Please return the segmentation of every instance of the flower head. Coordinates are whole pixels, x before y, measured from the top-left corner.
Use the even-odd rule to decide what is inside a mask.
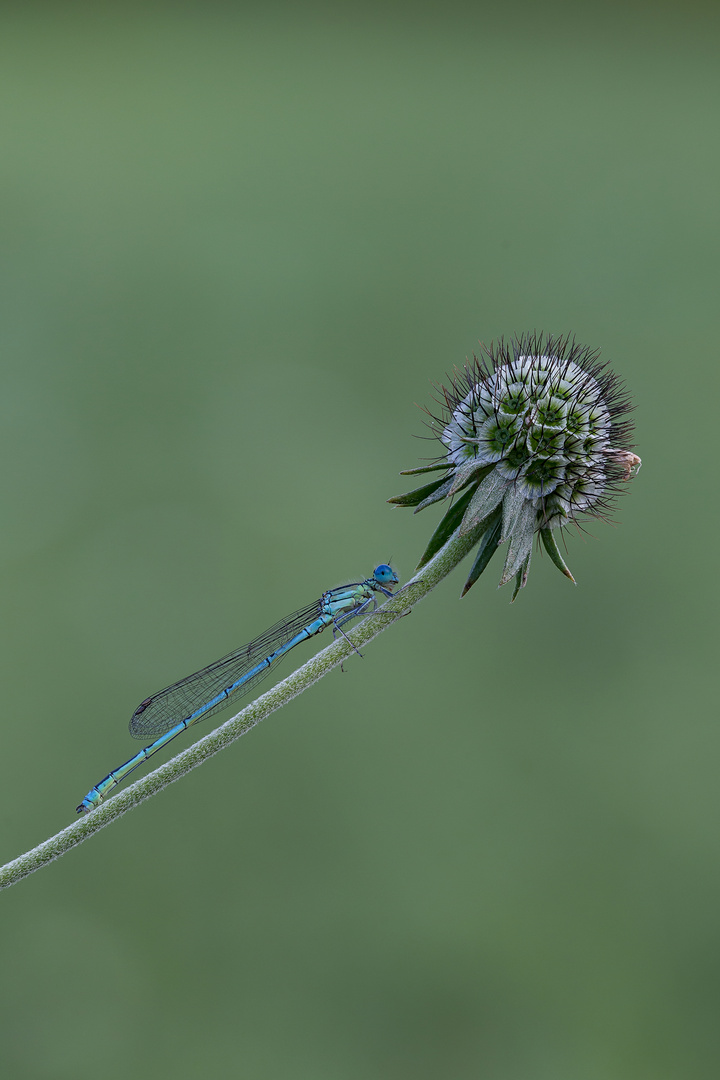
[[[613,497],[641,464],[630,448],[632,424],[624,417],[630,407],[628,397],[619,381],[594,352],[571,339],[532,334],[492,345],[454,374],[449,387],[440,387],[442,415],[431,417],[431,427],[442,443],[443,453],[436,463],[409,473],[443,470],[443,477],[417,490],[389,501],[399,505],[414,505],[417,510],[462,492],[440,523],[419,565],[426,563],[456,529],[461,535],[476,532],[481,547],[463,592],[471,587],[500,543],[509,542],[500,585],[516,577],[515,595],[526,582],[534,535],[539,533],[553,562],[574,581],[559,552],[553,532],[586,515],[606,517]]]

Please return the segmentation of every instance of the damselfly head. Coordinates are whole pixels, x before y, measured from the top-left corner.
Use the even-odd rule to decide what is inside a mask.
[[[388,564],[381,564],[376,567],[373,573],[373,577],[376,582],[382,585],[390,585],[399,583],[399,578]]]

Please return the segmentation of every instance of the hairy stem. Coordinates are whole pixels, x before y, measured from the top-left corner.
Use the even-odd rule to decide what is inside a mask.
[[[380,608],[347,633],[350,643],[341,636],[268,692],[262,695],[216,729],[145,777],[113,796],[48,840],[0,868],[0,889],[10,886],[66,852],[235,741],[272,713],[293,699],[347,658],[353,650],[366,644],[403,616],[432,590],[472,549],[478,540],[477,529],[461,537],[455,534],[415,577]]]

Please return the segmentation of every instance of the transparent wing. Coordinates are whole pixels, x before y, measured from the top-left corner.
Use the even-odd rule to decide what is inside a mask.
[[[183,720],[189,718],[196,710],[241,679],[244,673],[252,671],[255,666],[317,618],[322,607],[319,600],[308,607],[301,609],[277,623],[248,644],[146,699],[138,706],[130,721],[129,728],[133,737],[147,741],[159,737]],[[232,693],[232,700],[244,696],[274,668],[274,664],[256,673]],[[225,707],[228,701],[227,697],[205,712],[202,720]]]

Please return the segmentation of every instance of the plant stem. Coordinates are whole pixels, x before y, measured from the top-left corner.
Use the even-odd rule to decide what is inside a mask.
[[[366,644],[406,614],[438,584],[472,549],[479,539],[478,529],[465,536],[453,535],[439,552],[391,599],[347,633],[348,641],[341,636],[268,692],[262,695],[216,729],[145,777],[110,798],[51,838],[0,868],[0,889],[8,887],[60,856],[215,754],[249,731],[261,721],[305,690],[348,657],[354,650]]]

